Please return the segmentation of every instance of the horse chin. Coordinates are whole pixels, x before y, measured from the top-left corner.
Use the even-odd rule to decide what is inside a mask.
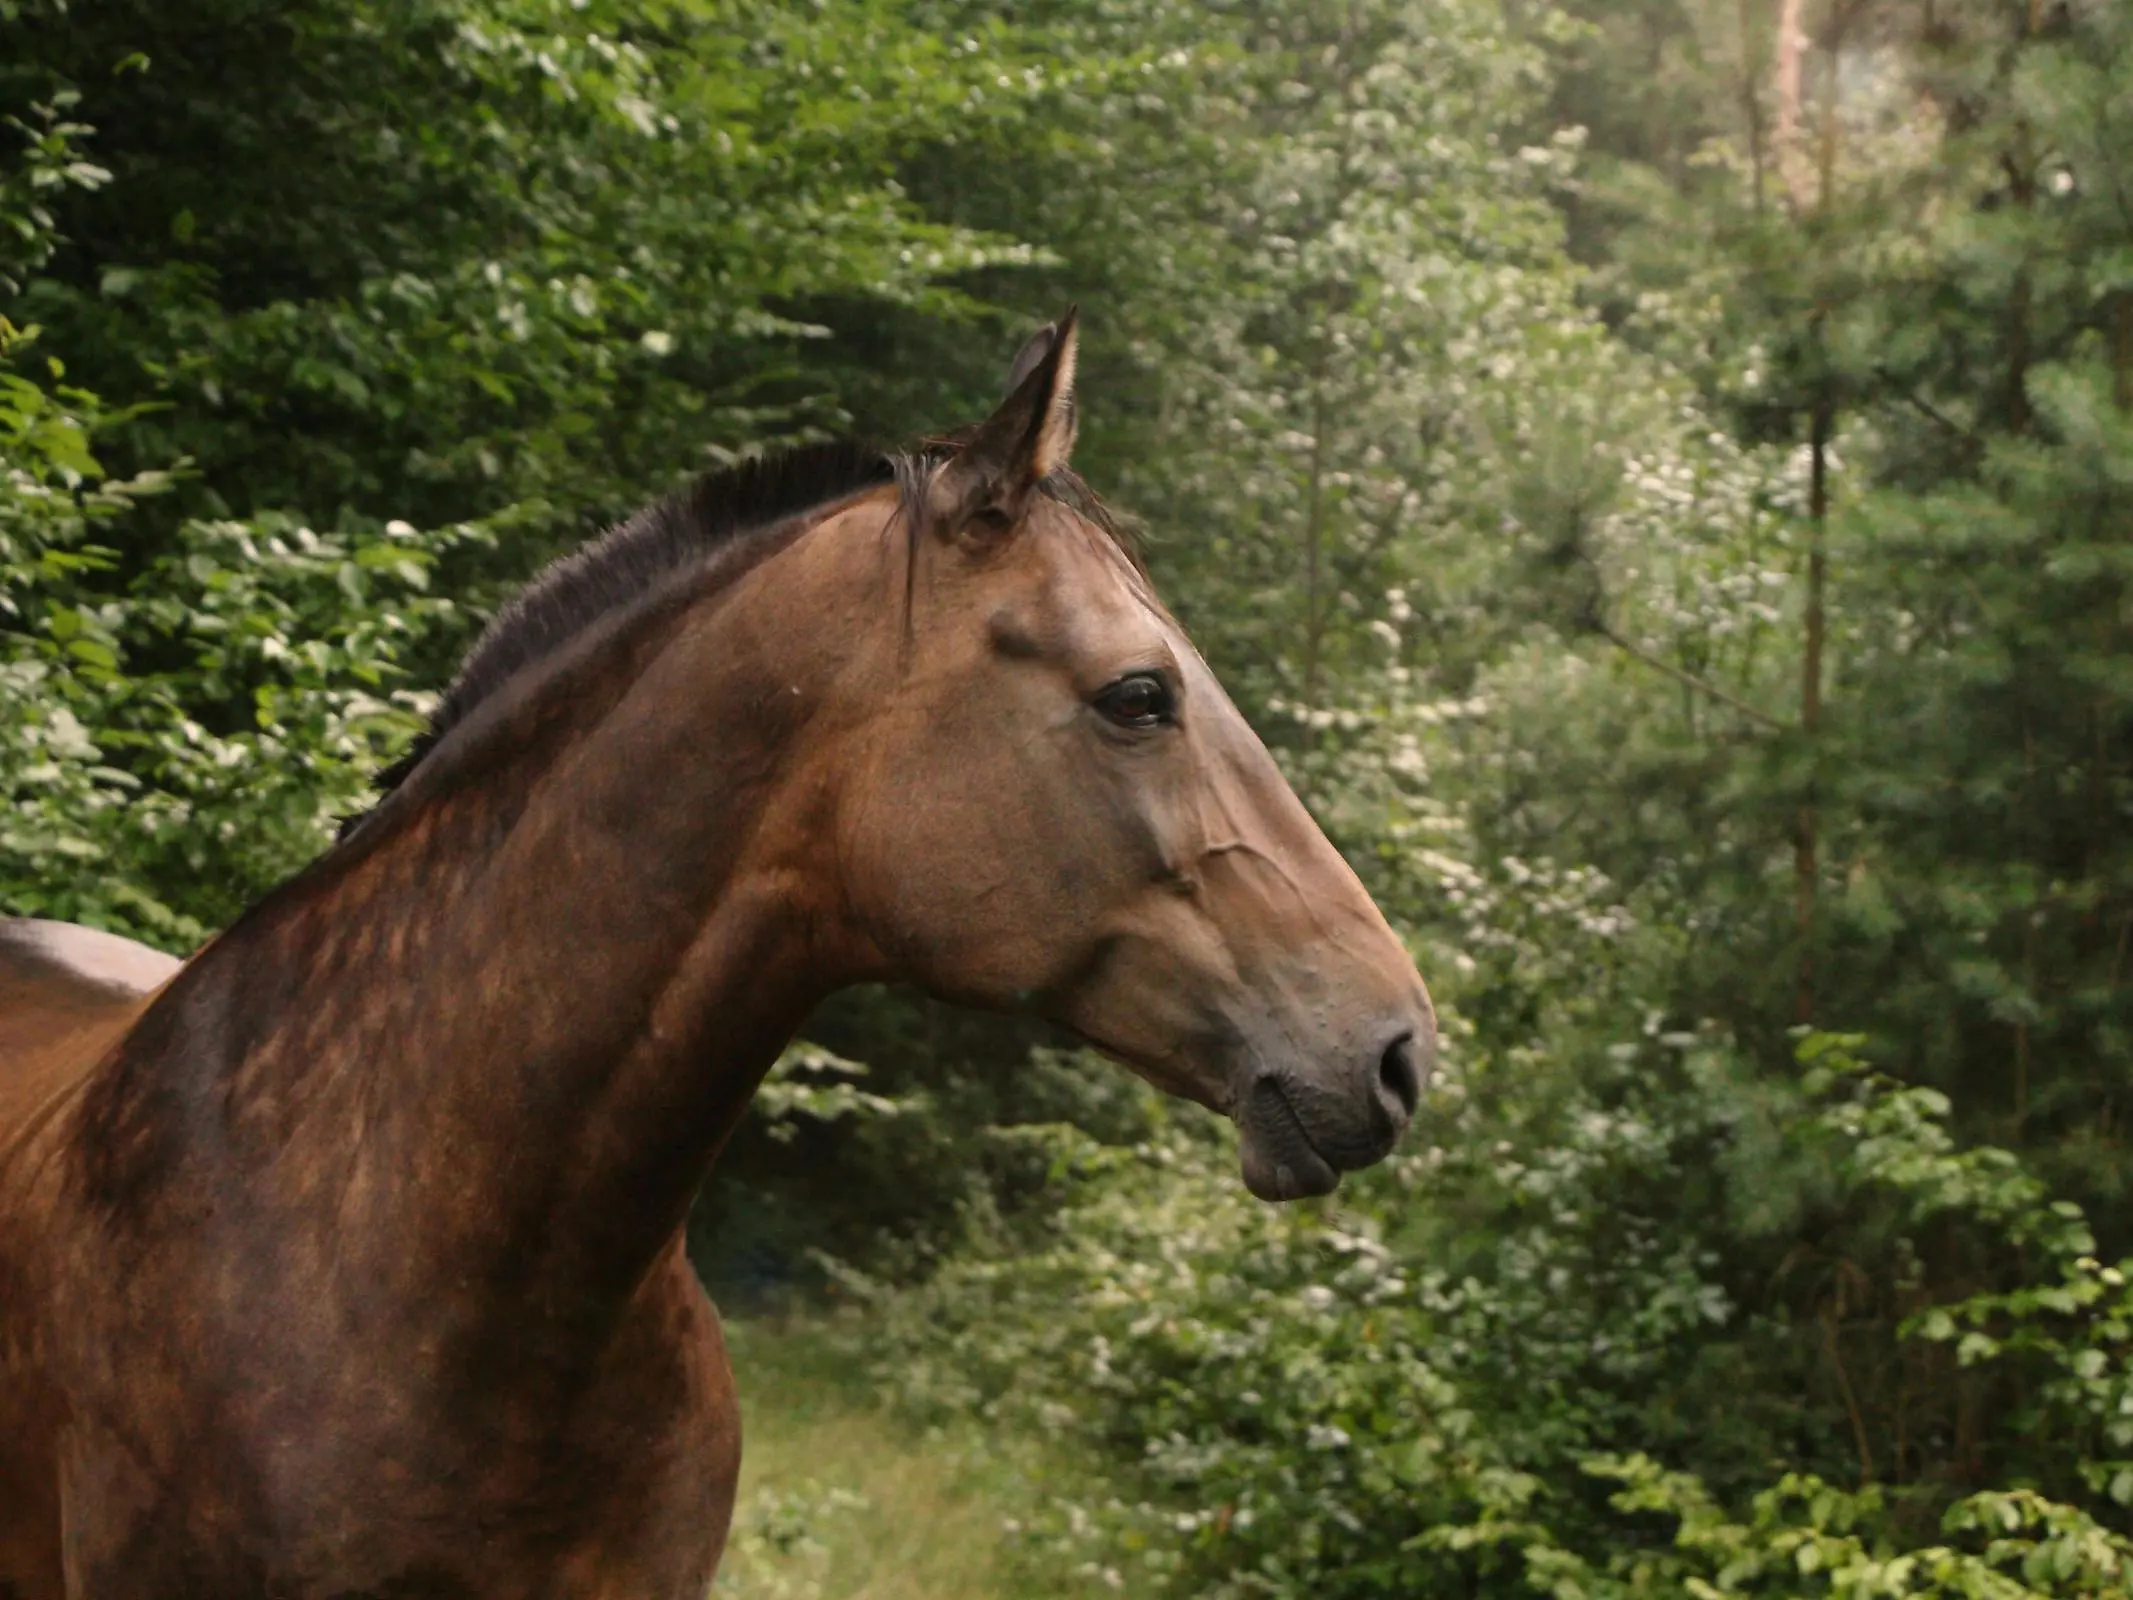
[[[1265,1201],[1287,1201],[1332,1193],[1339,1181],[1338,1171],[1316,1150],[1280,1087],[1270,1079],[1260,1079],[1242,1098],[1236,1110],[1243,1179],[1250,1193]]]

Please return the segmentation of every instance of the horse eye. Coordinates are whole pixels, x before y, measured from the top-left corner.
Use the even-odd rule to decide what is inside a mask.
[[[1175,706],[1170,686],[1161,675],[1153,672],[1140,672],[1121,678],[1098,693],[1094,703],[1104,716],[1121,727],[1140,729],[1155,727],[1175,721]]]

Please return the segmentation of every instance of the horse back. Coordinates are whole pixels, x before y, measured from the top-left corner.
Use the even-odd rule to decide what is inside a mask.
[[[0,1600],[44,1600],[61,1595],[60,1518],[54,1449],[55,1403],[39,1373],[41,1341],[22,1288],[30,1281],[28,1257],[50,1226],[49,1163],[38,1160],[38,1130],[51,1124],[49,1113],[126,1032],[154,994],[179,967],[177,960],[132,941],[87,928],[33,919],[0,918]]]
[[[37,919],[0,918],[0,1151],[4,1151],[30,1114],[72,1083],[130,1027],[150,998],[181,966],[176,959],[131,940],[89,928]]]

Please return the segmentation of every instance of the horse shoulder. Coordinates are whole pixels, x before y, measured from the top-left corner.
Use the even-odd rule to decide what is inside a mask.
[[[740,1423],[734,1385],[717,1314],[691,1267],[678,1234],[650,1271],[609,1346],[593,1388],[567,1426],[566,1445],[577,1461],[563,1480],[582,1523],[580,1539],[554,1566],[558,1592],[597,1598],[702,1595],[715,1573],[733,1511],[740,1461]]]
[[[599,1440],[587,1439],[588,1459],[612,1463],[603,1476],[611,1488],[611,1502],[595,1520],[604,1525],[567,1564],[580,1581],[574,1591],[592,1595],[701,1594],[715,1572],[734,1508],[741,1453],[739,1405],[719,1317],[689,1261],[678,1233],[650,1272],[609,1352],[592,1411]]]

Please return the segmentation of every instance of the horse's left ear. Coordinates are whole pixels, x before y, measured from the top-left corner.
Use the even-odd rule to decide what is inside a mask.
[[[1068,461],[1076,430],[1074,387],[1077,340],[1077,310],[1071,307],[1059,321],[1040,330],[1021,348],[1010,369],[1008,397],[935,477],[928,501],[937,526],[952,536],[997,534],[1017,524],[1040,481]]]

